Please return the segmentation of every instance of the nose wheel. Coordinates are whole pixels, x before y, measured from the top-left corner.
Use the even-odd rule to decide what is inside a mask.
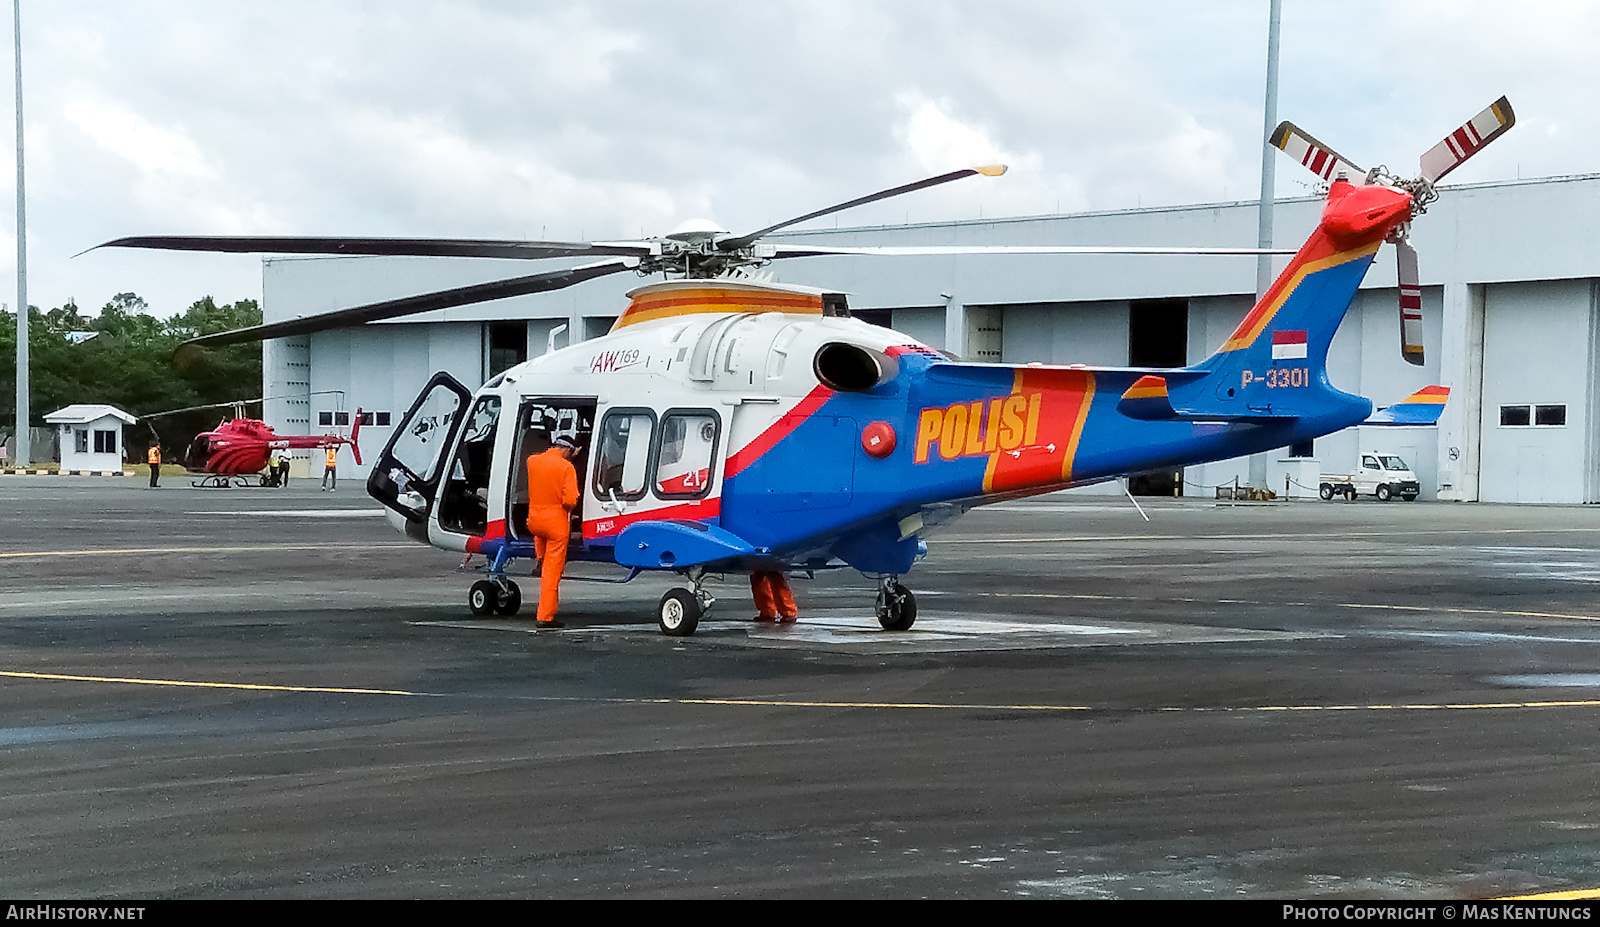
[[[479,580],[469,588],[468,603],[471,614],[481,617],[496,614],[509,616],[518,613],[521,603],[520,589],[514,581],[504,578],[497,580]]]
[[[875,608],[877,618],[884,629],[892,631],[904,631],[910,629],[915,621],[917,610],[915,597],[911,591],[893,578],[885,578],[878,593]]]

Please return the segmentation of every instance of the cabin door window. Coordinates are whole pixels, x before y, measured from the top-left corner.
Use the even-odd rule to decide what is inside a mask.
[[[655,424],[654,413],[640,409],[624,409],[609,411],[603,420],[597,442],[594,487],[596,498],[607,501],[630,501],[642,498],[646,492]]]

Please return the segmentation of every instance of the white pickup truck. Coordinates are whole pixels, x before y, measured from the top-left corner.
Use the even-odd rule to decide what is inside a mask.
[[[1393,455],[1372,452],[1361,455],[1359,468],[1348,474],[1322,474],[1319,480],[1319,497],[1324,500],[1331,500],[1337,495],[1352,500],[1358,495],[1372,495],[1380,501],[1387,501],[1396,496],[1408,501],[1416,500],[1421,487],[1416,476],[1403,459]]]

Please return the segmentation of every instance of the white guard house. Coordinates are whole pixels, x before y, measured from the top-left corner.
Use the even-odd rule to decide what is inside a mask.
[[[1349,471],[1365,452],[1395,453],[1413,466],[1425,500],[1572,503],[1600,501],[1600,174],[1440,187],[1441,197],[1415,222],[1412,239],[1420,257],[1426,364],[1414,367],[1401,359],[1393,249],[1381,251],[1331,347],[1327,371],[1334,386],[1387,405],[1430,383],[1452,388],[1438,428],[1354,428],[1317,440],[1308,457],[1268,454],[1267,485],[1281,492],[1290,473],[1314,496],[1316,471]],[[776,262],[768,268],[779,281],[845,292],[857,317],[895,328],[929,345],[977,361],[1170,367],[1199,362],[1223,342],[1254,302],[1254,257],[979,256],[817,257]],[[625,290],[656,280],[620,274],[566,289],[264,343],[264,388],[268,423],[291,433],[344,425],[352,409],[363,408],[362,446],[371,459],[432,372],[445,369],[471,386],[532,355],[604,334],[626,302]],[[1132,245],[1252,247],[1257,236],[1257,204],[1238,202],[1079,214],[784,232],[773,241],[835,245]],[[270,322],[564,266],[558,262],[373,257],[269,258],[264,267],[264,317]],[[1217,485],[1250,481],[1250,460],[1242,458],[1189,467],[1176,476],[1183,494],[1209,496]],[[1317,221],[1321,197],[1295,197],[1276,202],[1276,245],[1297,248]],[[1121,494],[1113,482],[1074,492]]]
[[[137,423],[137,417],[111,406],[100,404],[73,404],[46,415],[46,422],[59,428],[60,465],[63,472],[71,471],[122,472],[123,456],[122,425]]]

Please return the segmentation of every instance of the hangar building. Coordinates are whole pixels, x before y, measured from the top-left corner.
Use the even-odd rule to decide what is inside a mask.
[[[1268,486],[1304,496],[1312,473],[1350,470],[1363,450],[1400,454],[1418,472],[1424,499],[1570,503],[1600,500],[1600,174],[1447,187],[1412,229],[1423,285],[1426,364],[1417,368],[1400,359],[1394,249],[1383,248],[1331,347],[1328,368],[1333,385],[1388,405],[1429,383],[1453,388],[1439,428],[1356,428],[1317,440],[1310,460],[1269,455]],[[1198,361],[1217,349],[1254,302],[1255,258],[1236,256],[987,255],[800,258],[768,266],[777,281],[846,291],[854,314],[973,361],[1175,367]],[[650,281],[620,273],[563,290],[265,343],[265,419],[276,428],[296,433],[346,429],[352,409],[364,409],[362,444],[370,461],[431,373],[445,369],[470,386],[546,348],[602,335],[627,302],[625,291]],[[1107,212],[783,233],[772,240],[835,245],[1120,245],[1252,247],[1257,233],[1254,201]],[[269,322],[560,267],[558,263],[406,257],[294,257],[264,261],[264,317]],[[1296,248],[1315,225],[1322,200],[1305,196],[1276,202],[1276,245]],[[1180,476],[1183,493],[1210,496],[1217,485],[1249,482],[1249,461],[1242,458],[1187,468]],[[1085,491],[1121,492],[1112,485]]]

